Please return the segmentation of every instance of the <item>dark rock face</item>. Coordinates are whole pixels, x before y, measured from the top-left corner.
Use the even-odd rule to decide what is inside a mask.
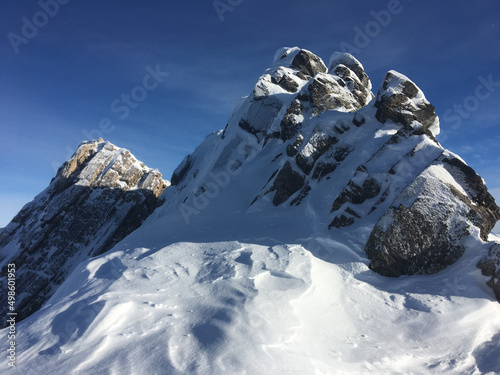
[[[328,228],[342,228],[353,225],[355,221],[363,216],[371,214],[375,210],[376,206],[384,202],[386,198],[386,192],[382,193],[382,185],[373,177],[369,174],[364,166],[359,166],[354,176],[333,202],[331,212],[336,215]],[[342,208],[343,212],[339,212]]]
[[[334,52],[330,59],[330,64],[329,71],[335,71],[339,67],[343,66],[346,67],[356,75],[362,86],[369,90],[372,88],[370,80],[367,74],[366,74],[362,65],[359,61],[350,54],[346,53]],[[343,68],[340,69],[344,70]]]
[[[300,121],[297,121],[298,116],[300,116],[302,112],[302,105],[300,101],[296,99],[292,103],[286,112],[280,124],[281,131],[280,135],[281,139],[285,141],[291,138],[296,135],[300,125]]]
[[[402,193],[376,225],[366,245],[366,252],[371,260],[370,269],[387,276],[393,276],[419,274],[431,274],[439,271],[454,263],[465,251],[465,238],[470,235],[470,227],[474,226],[480,229],[482,240],[487,241],[489,233],[500,216],[500,210],[476,173],[459,159],[447,156],[441,156],[411,184]],[[457,185],[450,185],[439,179],[429,171],[438,169],[449,173]],[[410,205],[403,203],[409,195],[418,192],[416,198]]]
[[[479,262],[477,266],[481,269],[483,275],[489,277],[489,279],[486,284],[493,290],[496,297],[500,303],[500,243],[494,243],[489,250],[489,254],[483,259]]]
[[[273,200],[273,204],[277,206],[285,202],[288,198],[299,190],[304,186],[305,178],[300,174],[292,169],[290,162],[286,162],[286,163],[280,171],[275,180],[273,186],[276,191]]]
[[[176,186],[185,178],[187,173],[191,167],[192,163],[191,157],[189,154],[174,171],[171,178],[171,184],[172,186]]]
[[[4,268],[7,263],[16,263],[18,284],[16,292],[20,295],[17,301],[18,320],[22,320],[38,310],[50,297],[77,263],[85,258],[98,255],[108,250],[138,227],[163,202],[159,197],[168,184],[157,170],[151,170],[141,163],[127,150],[120,149],[109,143],[101,140],[95,142],[84,142],[77,150],[74,156],[62,166],[48,188],[22,209],[0,235],[0,263]],[[0,293],[6,297],[5,282],[0,287]],[[5,302],[0,309],[5,316]]]
[[[299,86],[297,82],[295,81],[288,75],[284,72],[279,70],[271,77],[271,82],[278,85],[287,91],[292,93],[296,92]]]
[[[311,137],[307,144],[309,146],[306,153],[304,149],[295,158],[297,165],[301,168],[304,173],[309,174],[313,168],[314,164],[330,147],[338,142],[338,139],[335,137],[320,133],[315,136]]]
[[[303,73],[310,77],[314,77],[318,73],[325,73],[327,70],[327,68],[321,59],[317,56],[306,50],[301,50],[295,57],[292,62],[292,66],[296,67]]]
[[[332,206],[332,212],[336,211],[341,208],[343,204],[349,202],[358,205],[363,203],[367,200],[376,197],[380,193],[381,189],[379,184],[373,177],[368,177],[360,186],[352,181],[348,185],[335,200]]]
[[[314,179],[320,180],[327,175],[335,171],[337,165],[336,163],[328,162],[318,162],[313,172],[312,177]]]
[[[496,204],[494,199],[488,191],[481,178],[473,169],[458,158],[442,158],[444,167],[459,181],[463,181],[462,186],[469,196],[466,197],[461,194],[457,194],[470,209],[468,213],[467,218],[476,226],[480,229],[480,234],[483,241],[488,241],[488,236],[500,218],[500,209]]]
[[[310,101],[311,105],[314,109],[314,114],[324,113],[327,110],[336,109],[342,106],[341,96],[342,86],[332,77],[325,74],[323,75],[319,75],[314,78],[308,87]],[[348,104],[351,103],[346,103],[349,107],[350,111],[356,109]]]
[[[283,103],[274,97],[272,96],[268,96],[254,101],[243,118],[240,120],[239,125],[242,129],[255,136],[260,141],[265,138],[267,134],[267,130],[282,107]]]
[[[353,112],[363,107],[373,98],[370,90],[371,84],[365,85],[359,81],[358,77],[347,67],[343,65],[338,65],[333,72],[332,70],[329,74],[319,73],[313,78],[307,88],[307,96],[309,99],[310,105],[313,109],[313,114],[319,114],[329,110],[341,110],[345,112]]]
[[[292,144],[287,145],[286,152],[287,156],[291,157],[296,155],[298,152],[299,147],[302,145],[304,138],[301,134],[297,135],[294,143]]]
[[[355,126],[359,127],[365,123],[366,122],[365,118],[358,113],[357,112],[352,121]]]

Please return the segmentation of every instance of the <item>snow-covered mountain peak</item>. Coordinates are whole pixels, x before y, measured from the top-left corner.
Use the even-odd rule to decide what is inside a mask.
[[[258,141],[276,137],[286,140],[293,138],[304,120],[314,117],[328,110],[334,110],[342,112],[353,112],[363,107],[370,102],[373,97],[371,90],[371,84],[361,64],[351,55],[345,54],[338,56],[338,63],[329,71],[321,59],[309,51],[294,47],[279,49],[273,64],[258,80],[251,95],[240,105],[236,108],[228,124],[229,131],[236,125],[257,137]]]
[[[39,309],[48,299],[71,271],[82,260],[106,251],[138,227],[163,202],[159,197],[169,183],[163,180],[158,170],[152,169],[136,159],[129,151],[99,139],[95,141],[86,141],[80,144],[73,156],[61,166],[47,188],[24,207],[0,234],[0,268],[10,263],[17,264],[18,290],[19,296],[16,301],[19,309],[18,320],[23,319]],[[1,283],[0,290],[6,296],[6,283]],[[0,310],[3,314],[8,305],[4,303]]]
[[[465,247],[455,245],[456,236],[440,236],[445,231],[462,232],[460,242],[477,228],[484,240],[499,216],[500,212],[484,185],[461,159],[444,150],[435,137],[439,132],[439,121],[434,108],[417,85],[404,75],[390,70],[382,81],[375,100],[368,88],[371,84],[358,60],[349,54],[335,53],[330,60],[331,69],[328,73],[321,71],[308,78],[303,64],[295,64],[300,55],[303,61],[317,61],[311,52],[296,48],[280,49],[275,62],[258,81],[252,93],[232,115],[224,132],[210,135],[175,171],[172,180],[177,187],[167,192],[168,204],[179,209],[185,222],[195,220],[201,212],[199,208],[219,199],[227,185],[244,185],[239,194],[242,203],[237,212],[244,210],[251,216],[272,206],[297,207],[295,211],[279,211],[280,220],[302,221],[298,217],[311,215],[320,225],[333,231],[348,228],[352,231],[368,222],[378,223],[368,242],[370,232],[364,239],[375,270],[388,274],[397,269],[396,274],[430,273],[447,266],[462,255]],[[419,247],[420,255],[403,256],[400,264],[384,252],[386,246],[397,253],[411,246],[416,239],[397,235],[403,230],[400,225],[427,228],[419,234],[431,240],[427,248]],[[428,225],[422,227],[421,216],[426,212],[439,212],[431,199],[414,201],[419,196],[439,193],[458,216],[451,215],[449,210],[444,210],[436,221],[425,219]],[[473,211],[467,215],[477,217],[462,228],[460,223],[468,209]],[[434,264],[414,265],[418,256],[434,260]],[[442,259],[438,256],[446,246],[450,253]],[[475,195],[485,195],[488,199],[476,200]],[[226,217],[233,217],[230,209],[225,212]]]
[[[95,141],[85,141],[81,143],[70,160],[67,161],[59,170],[55,178],[57,183],[66,185],[71,184],[96,188],[119,188],[126,191],[137,189],[144,189],[152,191],[156,196],[160,195],[166,187],[170,185],[169,181],[164,181],[160,172],[156,169],[149,168],[143,163],[139,161],[127,150],[106,142],[102,138]]]

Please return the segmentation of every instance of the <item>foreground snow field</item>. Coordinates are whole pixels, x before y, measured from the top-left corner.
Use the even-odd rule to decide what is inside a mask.
[[[491,291],[476,279],[481,279],[473,249],[469,249],[460,261],[438,275],[386,278],[369,271],[362,249],[326,238],[315,238],[305,246],[261,240],[259,244],[231,242],[194,243],[180,242],[161,248],[131,247],[122,243],[112,252],[81,264],[42,310],[18,325],[18,373],[57,374],[250,374],[427,374],[475,374],[492,372],[499,369],[500,305],[492,299]],[[0,340],[7,341],[5,329]],[[312,253],[322,254],[323,260]]]

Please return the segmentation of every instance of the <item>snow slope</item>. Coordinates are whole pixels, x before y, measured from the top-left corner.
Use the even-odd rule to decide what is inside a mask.
[[[18,372],[25,375],[35,368],[37,374],[382,374],[478,374],[498,370],[500,305],[492,300],[490,291],[477,282],[481,277],[475,265],[478,260],[473,248],[456,264],[437,275],[396,278],[385,278],[370,271],[359,247],[344,245],[353,239],[345,238],[338,242],[330,238],[317,237],[308,241],[308,246],[293,244],[276,244],[269,240],[254,244],[235,241],[198,243],[180,242],[161,248],[142,247],[147,240],[117,246],[112,252],[81,264],[41,311],[19,324]],[[312,253],[322,253],[327,262]]]

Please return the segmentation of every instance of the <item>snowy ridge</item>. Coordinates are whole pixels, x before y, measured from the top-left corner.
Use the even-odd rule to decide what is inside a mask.
[[[404,75],[390,70],[376,94],[360,62],[348,54],[333,53],[329,66],[309,51],[295,47],[278,50],[271,66],[258,80],[251,94],[237,104],[225,129],[210,134],[174,171],[170,185],[161,194],[162,205],[151,212],[137,230],[130,232],[105,253],[90,259],[79,257],[73,271],[39,310],[19,324],[19,371],[36,368],[38,374],[112,374],[117,373],[188,374],[490,374],[499,370],[500,305],[495,299],[500,276],[500,241],[489,233],[500,216],[500,211],[481,179],[462,159],[444,149],[435,138],[439,131],[439,118],[421,90]],[[121,186],[129,171],[140,167],[134,162],[123,168],[117,167],[126,153],[119,151],[112,157],[104,152],[101,158],[113,167],[86,171],[84,183],[92,185],[95,175],[108,186]],[[86,170],[77,161],[69,177]],[[0,340],[6,340],[7,330],[1,330]]]

